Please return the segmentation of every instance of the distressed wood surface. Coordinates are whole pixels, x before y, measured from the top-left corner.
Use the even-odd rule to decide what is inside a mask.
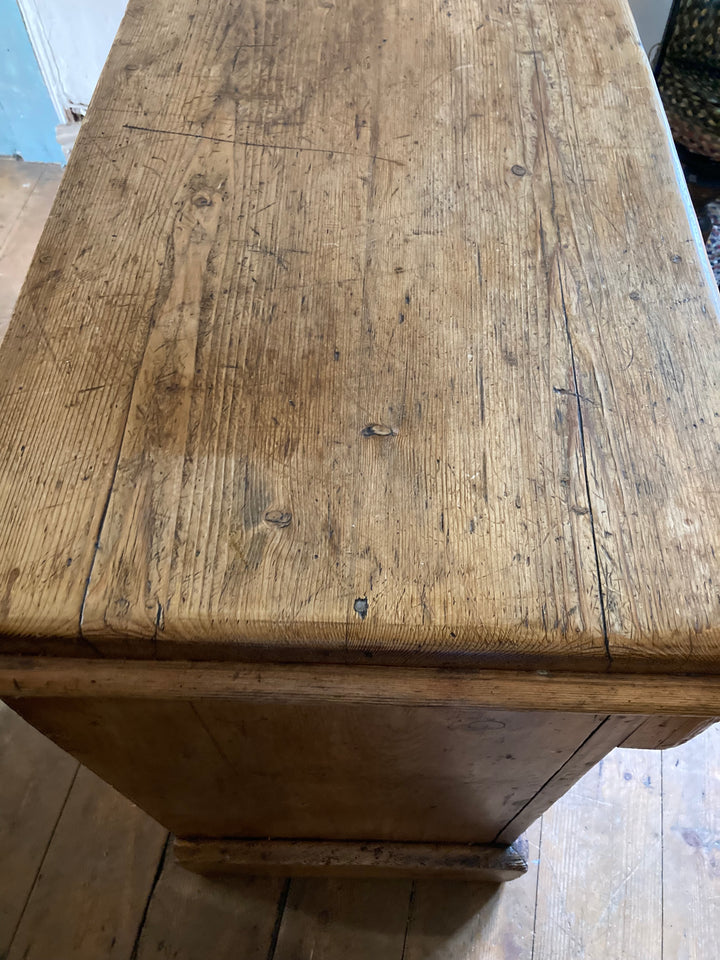
[[[661,756],[658,752],[616,751],[590,771],[560,803],[546,813],[542,821],[542,836],[535,918],[535,957],[581,960],[678,959],[683,955],[663,950],[663,842],[661,824],[662,783],[660,774]]]
[[[548,780],[561,768],[565,790],[586,770],[579,758],[600,759],[613,745],[602,733],[612,721],[603,716],[532,712],[483,711],[454,706],[410,707],[404,704],[281,704],[135,700],[34,699],[8,701],[13,709],[180,837],[212,838],[469,843],[492,843],[510,820],[533,803],[533,817],[501,840],[509,845],[560,793],[546,793]]]
[[[715,726],[690,743],[661,753],[663,791],[663,816],[662,820],[663,868],[662,874],[664,911],[663,926],[664,957],[676,957],[680,960],[702,960],[717,953],[720,939],[720,782],[720,726]]]
[[[527,872],[527,844],[522,841],[509,847],[483,844],[397,843],[370,842],[340,843],[328,841],[194,840],[177,839],[175,843],[175,851],[179,862],[192,871],[210,876],[238,874],[280,876],[337,876],[345,878],[430,878],[460,881],[481,881],[504,882],[520,878]]]
[[[533,0],[353,3],[131,0],[0,354],[2,476],[0,480],[0,637],[4,651],[234,659],[264,656],[541,666],[594,670],[720,670],[713,547],[718,532],[717,447],[719,438],[717,296],[687,216],[651,76],[623,1]]]
[[[418,668],[324,664],[233,664],[232,668],[213,662],[156,662],[0,656],[0,696],[7,698],[38,699],[51,698],[91,699],[232,701],[255,703],[359,703],[383,705],[474,707],[559,712],[655,715],[660,728],[674,724],[680,734],[720,714],[720,681],[714,676],[698,677],[666,675],[607,675],[474,669]]]
[[[34,943],[28,956],[58,960],[111,956],[120,960],[236,958],[284,960],[297,957],[420,960],[555,960],[560,956],[608,960],[714,957],[720,932],[717,904],[717,771],[720,754],[720,726],[687,744],[664,753],[621,750],[582,780],[530,832],[530,870],[524,878],[504,885],[395,881],[228,879],[212,881],[179,868],[170,848],[164,860],[127,854],[128,840],[145,823],[145,841],[156,838],[156,825],[86,772],[76,782],[84,795],[82,810],[93,814],[79,817],[74,798],[70,829],[64,815],[53,835],[46,837],[48,870],[42,869],[42,909],[33,902],[31,918],[9,956],[18,958]],[[0,792],[8,782],[19,784],[27,772],[21,756],[27,726],[7,710],[4,747],[0,755]],[[22,821],[23,791],[18,788],[1,814],[18,825],[13,842],[31,856],[37,842],[35,822]],[[26,887],[23,872],[3,871],[4,892]],[[118,944],[106,953],[96,930],[105,923]],[[47,744],[47,768],[63,756],[58,748]],[[121,860],[132,870],[120,881]]]

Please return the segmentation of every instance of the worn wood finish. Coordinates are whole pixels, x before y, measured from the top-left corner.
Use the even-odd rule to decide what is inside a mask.
[[[618,0],[579,5],[562,0],[511,0],[502,7],[451,0],[429,11],[419,0],[335,6],[254,0],[245,4],[132,0],[85,123],[0,356],[6,411],[0,433],[7,460],[0,488],[0,632],[6,650],[236,658],[265,654],[453,662],[663,670],[720,668],[711,548],[717,533],[718,358],[717,300],[685,211],[658,102],[628,11]]]
[[[527,872],[527,844],[521,841],[512,846],[469,844],[387,843],[339,843],[327,841],[178,840],[174,843],[178,861],[190,870],[207,875],[240,874],[282,876],[337,876],[355,878],[391,877],[408,878],[424,877],[451,880],[503,882],[519,878]]]
[[[431,960],[558,960],[558,944],[569,944],[568,954],[581,960],[664,959],[656,930],[662,913],[665,945],[664,960],[670,957],[713,958],[720,931],[713,853],[717,827],[717,770],[720,759],[720,725],[688,744],[664,754],[619,750],[608,763],[572,788],[547,817],[566,811],[565,821],[578,829],[562,831],[562,851],[552,837],[545,849],[550,858],[538,881],[537,867],[543,863],[542,820],[530,830],[529,873],[519,881],[503,885],[421,881],[291,880],[206,879],[179,868],[170,849],[154,886],[157,864],[137,859],[133,878],[124,883],[146,884],[150,894],[143,921],[124,911],[110,920],[127,951],[118,960],[146,960],[153,956],[191,960],[248,958],[292,960],[296,957]],[[116,859],[104,855],[123,827],[122,813],[133,822],[138,815],[129,802],[116,798],[116,804],[96,803],[80,869],[54,870],[44,885],[44,910],[34,917],[37,937],[65,911],[65,933],[52,943],[52,960],[76,960],[79,954],[68,932],[80,930],[81,913],[75,910],[90,870],[97,884],[117,884]],[[7,711],[9,743],[17,733],[18,749],[0,752],[0,789],[23,774],[17,763],[27,726]],[[34,825],[27,823],[13,837],[18,849],[35,847]],[[562,903],[569,890],[571,911],[538,911],[536,928],[535,901]],[[6,806],[2,814],[20,824],[20,811]],[[20,884],[23,874],[0,874],[10,890],[14,875]],[[107,788],[95,778],[91,788],[107,797]],[[48,743],[48,764],[60,749]],[[660,788],[653,778],[660,763],[663,769]],[[53,861],[55,839],[51,837],[47,857]],[[665,817],[656,797],[661,788]]]
[[[39,662],[5,661],[1,691],[23,714],[180,834],[208,837],[469,842],[511,840],[594,761],[657,712],[682,717],[718,715],[720,616],[713,580],[720,514],[716,453],[720,443],[718,295],[686,213],[661,109],[629,15],[621,0],[504,0],[330,4],[305,0],[131,0],[0,353],[0,651]]]
[[[176,701],[32,699],[8,701],[20,714],[181,837],[476,843],[488,843],[532,802],[536,817],[560,794],[543,791],[549,778],[558,770],[565,770],[565,789],[587,769],[579,759],[596,763],[611,747],[604,733],[608,721],[603,716],[484,711],[459,707],[409,707],[405,705],[321,704],[303,705]],[[524,823],[502,843],[512,843],[528,824]]]
[[[547,712],[653,714],[661,708],[665,716],[650,718],[645,735],[654,742],[635,742],[635,746],[659,746],[649,732],[658,724],[658,735],[669,740],[671,729],[683,736],[695,728],[698,733],[720,712],[720,680],[713,677],[570,674],[543,672],[347,666],[342,665],[234,664],[229,667],[210,662],[169,662],[115,661],[0,656],[0,696],[30,698],[192,700],[267,703],[360,703],[382,705],[433,706],[530,710],[540,706]]]
[[[663,793],[662,822],[663,864],[662,876],[664,909],[663,922],[664,957],[677,957],[683,960],[702,960],[717,953],[720,936],[720,858],[720,764],[718,758],[720,750],[720,725],[685,746],[661,753]]]
[[[702,719],[695,717],[681,717],[656,716],[647,718],[621,745],[625,748],[654,749],[666,749],[681,745],[703,732],[716,722],[718,718]]]
[[[494,838],[495,842],[510,843],[527,829],[533,823],[574,784],[618,744],[623,742],[637,727],[637,718],[616,716],[610,716],[605,719],[544,784],[542,788],[517,812]]]
[[[6,960],[71,960],[126,959],[132,951],[167,835],[163,829],[87,770],[81,769],[70,793]]]
[[[570,795],[543,817],[541,849],[535,923],[535,957],[552,958],[572,957],[581,960],[624,960],[639,957],[658,960],[683,956],[679,953],[662,950],[663,924],[660,754],[619,750],[588,773]],[[675,896],[681,897],[682,881],[676,876]]]
[[[0,957],[6,957],[12,939],[22,917],[52,836],[78,769],[79,764],[4,706],[0,705]]]
[[[62,176],[62,170],[60,166],[24,162],[0,156],[0,342],[6,330],[29,263],[39,239]]]

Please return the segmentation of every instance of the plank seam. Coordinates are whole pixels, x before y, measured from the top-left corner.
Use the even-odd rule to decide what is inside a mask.
[[[416,880],[411,881],[408,903],[406,923],[404,933],[401,960],[405,960],[408,938],[410,929],[414,915],[414,907],[416,892]]]
[[[76,780],[81,766],[78,762],[70,783],[55,821],[44,851],[37,868],[33,882],[29,890],[23,906],[9,942],[8,949],[8,957],[10,954],[18,931],[38,882],[41,872],[61,818],[67,804],[68,799]]]
[[[536,875],[536,883],[531,942],[531,953],[530,960],[534,960],[535,952],[537,924],[538,904],[539,884],[541,864],[542,846],[542,839],[544,816],[540,819],[540,827],[539,831],[537,859],[538,863]]]
[[[524,810],[534,802],[538,796],[542,794],[555,779],[561,775],[563,770],[583,751],[586,746],[613,717],[607,715],[590,733],[567,759],[542,785],[515,814],[498,832],[490,843],[498,843],[503,841],[498,840],[522,814]]]
[[[140,920],[133,944],[132,950],[130,956],[130,960],[137,960],[141,937],[146,923],[150,905],[163,870],[170,841],[170,834],[168,831],[158,862]]]
[[[277,911],[268,949],[267,960],[274,960],[277,948],[281,928],[289,894],[292,878],[288,877],[284,881],[282,889],[278,900]]]

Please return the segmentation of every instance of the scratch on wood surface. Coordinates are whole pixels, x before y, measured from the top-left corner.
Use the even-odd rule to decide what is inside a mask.
[[[210,136],[181,131],[147,127],[130,124],[123,124],[123,129],[166,135],[186,137],[192,139],[205,140],[220,143],[264,149],[317,153],[325,155],[339,155],[372,160],[405,167],[405,162],[373,154],[356,153],[350,151],[338,150],[331,147],[326,148],[266,143],[260,142]]]

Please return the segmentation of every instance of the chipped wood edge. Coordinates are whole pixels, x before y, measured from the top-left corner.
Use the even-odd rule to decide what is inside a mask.
[[[194,700],[231,700],[257,702],[322,702],[388,704],[415,706],[447,706],[605,714],[655,715],[712,718],[720,716],[720,677],[649,675],[583,674],[403,667],[285,664],[229,664],[206,662],[93,660],[40,657],[0,657],[0,698],[44,697]]]
[[[299,840],[181,839],[175,839],[175,851],[178,862],[188,870],[207,875],[246,874],[280,876],[331,876],[365,878],[385,878],[394,877],[505,882],[520,877],[527,871],[527,849],[522,840],[514,845],[418,843],[347,841],[343,842]]]

